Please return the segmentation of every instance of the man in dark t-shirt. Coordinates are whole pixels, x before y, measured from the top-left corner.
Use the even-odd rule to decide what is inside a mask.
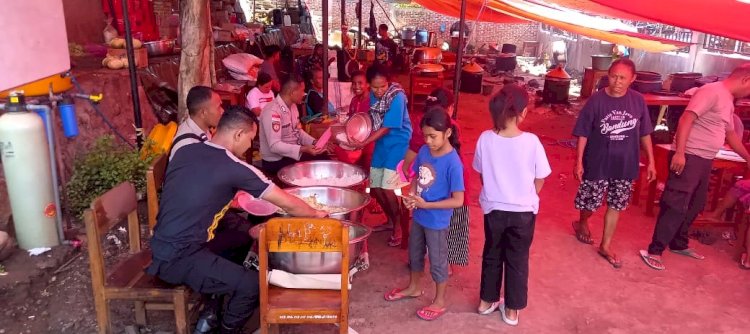
[[[326,213],[312,208],[303,201],[290,195],[274,185],[260,171],[236,157],[249,149],[257,130],[257,120],[253,114],[231,109],[222,115],[215,134],[211,141],[187,145],[180,149],[169,163],[160,203],[160,208],[151,244],[153,261],[146,272],[172,284],[185,284],[195,291],[204,294],[230,295],[223,317],[220,333],[235,333],[242,328],[258,303],[258,273],[222,257],[211,251],[212,240],[215,240],[219,225],[237,191],[242,190],[257,198],[273,203],[295,216],[324,217]],[[227,231],[231,233],[249,233],[249,231]]]
[[[632,61],[624,58],[613,63],[609,70],[610,85],[591,96],[581,111],[572,135],[578,137],[578,157],[574,172],[576,179],[581,182],[575,200],[575,206],[580,212],[580,219],[572,223],[578,240],[584,243],[592,244],[588,221],[594,211],[601,207],[605,192],[607,197],[607,210],[604,221],[604,231],[598,253],[617,269],[622,265],[615,253],[611,251],[610,245],[619,216],[619,212],[626,209],[632,192],[633,181],[639,176],[639,143],[648,155],[647,179],[651,182],[655,177],[655,171],[650,134],[653,130],[645,101],[642,95],[630,89],[630,85],[635,79],[635,67]]]
[[[388,33],[388,26],[385,24],[381,24],[378,30],[378,34],[380,38],[376,41],[375,53],[376,61],[381,64],[385,65],[389,68],[394,65],[395,60],[398,53],[398,46],[395,41],[391,39]]]

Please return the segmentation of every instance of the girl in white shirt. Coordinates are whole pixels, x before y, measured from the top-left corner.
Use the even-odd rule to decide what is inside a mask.
[[[473,166],[480,174],[483,186],[479,197],[484,216],[485,243],[483,253],[480,293],[481,301],[477,311],[485,316],[499,308],[503,321],[512,326],[518,325],[518,312],[527,306],[529,248],[533,238],[536,215],[539,207],[538,193],[542,187],[544,180],[551,172],[544,148],[536,135],[521,131],[518,126],[527,114],[528,96],[526,90],[514,85],[507,85],[490,100],[489,107],[494,129],[483,131],[477,143]],[[504,299],[500,298],[500,291],[503,280],[503,270],[505,287]]]
[[[265,105],[274,100],[275,96],[272,90],[273,81],[270,75],[264,72],[258,73],[258,75],[255,87],[250,91],[246,97],[246,102],[245,106],[257,116],[259,117],[261,112]]]

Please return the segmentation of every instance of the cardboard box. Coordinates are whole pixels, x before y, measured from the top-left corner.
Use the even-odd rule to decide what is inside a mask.
[[[232,42],[233,38],[231,32],[226,30],[218,29],[214,29],[213,31],[213,35],[214,41],[223,42]]]
[[[134,50],[134,58],[137,68],[146,68],[148,65],[148,55],[147,51],[145,47],[143,47]],[[126,49],[120,49],[108,48],[107,56],[127,58],[127,53]]]

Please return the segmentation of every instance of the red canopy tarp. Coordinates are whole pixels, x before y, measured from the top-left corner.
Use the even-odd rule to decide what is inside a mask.
[[[561,7],[550,6],[544,3],[532,0],[488,0],[488,6],[499,11],[513,15],[517,15],[585,36],[617,44],[653,52],[660,52],[671,51],[685,47],[687,43],[650,36],[637,33],[637,29],[620,21],[587,15],[580,12]]]
[[[591,0],[608,7],[646,18],[650,20],[693,30],[750,42],[750,25],[748,21],[750,17],[750,0]]]
[[[562,7],[557,8],[535,1],[513,0],[488,0],[479,21],[489,22],[510,23],[525,22],[524,19],[540,22],[565,30],[592,38],[653,52],[661,52],[677,50],[687,45],[687,43],[639,34],[636,31],[635,27],[630,26],[616,20],[594,17]],[[414,0],[426,8],[445,15],[456,17],[460,16],[460,8],[461,0]],[[485,2],[484,0],[466,0],[467,4],[467,21],[473,21]],[[501,21],[490,21],[490,17]]]
[[[596,3],[590,0],[544,0],[545,2],[555,4],[567,8],[577,10],[590,15],[607,16],[605,17],[624,19],[634,21],[647,22],[652,20],[622,11]]]
[[[438,13],[456,18],[460,17],[461,0],[413,0],[417,3],[421,5],[425,8]],[[481,22],[504,23],[527,23],[528,20],[485,8],[478,20]],[[467,0],[466,18],[467,22],[474,21],[479,13],[483,4],[483,0]]]

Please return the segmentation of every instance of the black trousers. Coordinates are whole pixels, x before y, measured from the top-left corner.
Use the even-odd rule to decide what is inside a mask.
[[[154,263],[157,276],[168,283],[186,285],[196,292],[203,294],[229,295],[229,299],[223,313],[223,323],[228,327],[242,327],[247,321],[258,306],[259,290],[258,271],[248,270],[241,265],[228,260],[214,253],[206,247],[196,247],[190,251],[184,253],[179,257],[167,262]]]
[[[531,212],[510,212],[496,210],[484,215],[484,225],[485,241],[483,253],[482,268],[480,288],[480,298],[487,302],[495,302],[499,300],[504,270],[505,296],[505,305],[509,308],[519,310],[525,308],[527,304],[528,278],[529,272],[529,251],[533,238],[536,215]]]
[[[230,210],[224,215],[216,231],[213,239],[202,245],[197,245],[182,253],[179,257],[168,262],[154,263],[157,276],[168,283],[187,285],[193,290],[204,295],[206,302],[217,303],[221,299],[211,298],[205,298],[213,295],[228,295],[229,299],[223,312],[223,323],[228,327],[243,327],[258,305],[259,291],[258,271],[248,270],[241,265],[252,245],[253,241],[248,232],[255,222],[248,221],[237,212]]]
[[[238,210],[230,209],[226,213],[220,222],[215,233],[215,237],[205,244],[208,249],[218,255],[237,264],[242,264],[254,241],[250,236],[248,232],[250,228],[263,221],[258,221],[254,222],[244,218]]]
[[[668,178],[660,202],[660,208],[651,243],[648,248],[649,254],[661,255],[667,246],[673,250],[683,250],[688,248],[688,229],[699,213],[703,210],[706,203],[712,160],[702,158],[694,155],[686,154],[686,162],[683,172],[679,175],[670,170]],[[670,164],[675,152],[670,152],[669,158]]]

